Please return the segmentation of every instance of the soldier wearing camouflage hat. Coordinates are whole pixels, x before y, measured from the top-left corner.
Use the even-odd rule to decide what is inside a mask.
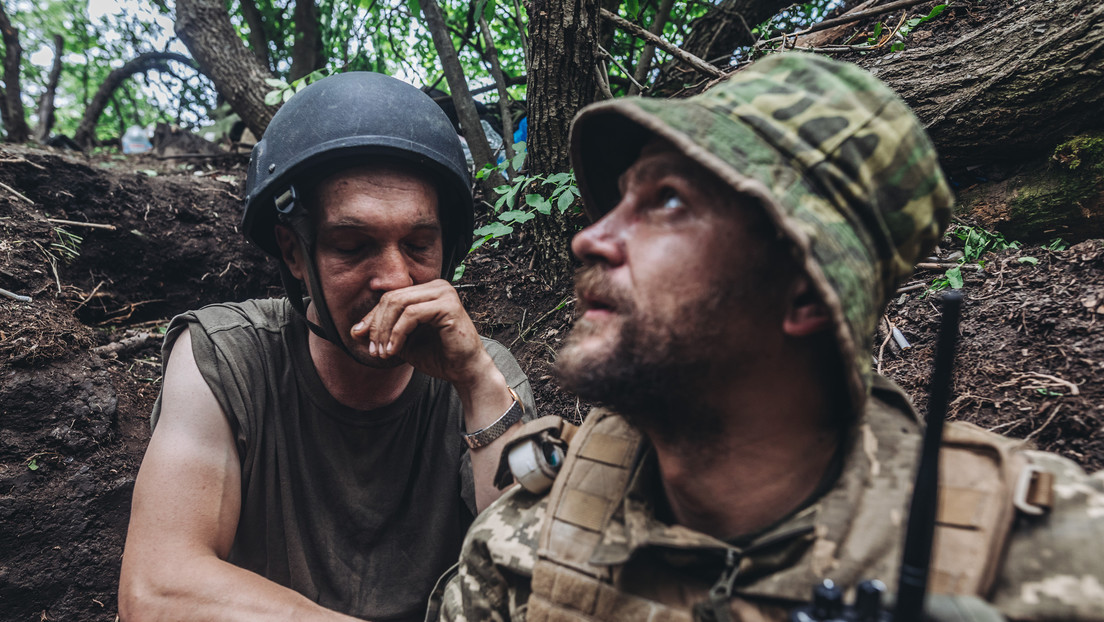
[[[872,338],[882,309],[899,284],[938,241],[951,217],[952,195],[928,138],[906,105],[883,84],[858,67],[808,55],[778,54],[757,62],[709,91],[684,100],[625,99],[593,105],[579,114],[572,129],[572,155],[585,208],[594,223],[575,237],[572,249],[584,264],[576,282],[580,317],[556,364],[562,384],[599,405],[571,440],[566,459],[547,495],[516,487],[481,515],[468,533],[458,570],[429,611],[445,620],[788,620],[788,611],[825,578],[847,592],[867,578],[895,586],[920,439],[920,421],[901,388],[871,371]],[[1104,620],[1104,572],[1096,550],[1104,540],[1104,474],[1087,477],[1074,463],[959,422],[947,426],[928,615],[940,619]],[[562,432],[560,424],[537,421],[526,427],[548,439]]]

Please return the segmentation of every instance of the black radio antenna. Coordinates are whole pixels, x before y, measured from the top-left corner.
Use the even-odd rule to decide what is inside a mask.
[[[894,622],[917,622],[923,619],[923,609],[927,585],[938,501],[939,459],[945,417],[949,402],[962,301],[962,293],[951,290],[942,296],[942,317],[930,390],[923,446],[912,498],[899,578],[896,604],[893,615]]]

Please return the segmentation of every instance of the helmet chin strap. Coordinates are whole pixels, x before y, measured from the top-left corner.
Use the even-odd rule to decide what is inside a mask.
[[[284,217],[280,219],[294,234],[299,245],[310,292],[316,293],[308,299],[314,304],[319,323],[312,322],[307,314],[307,307],[300,281],[292,273],[283,259],[279,260],[281,278],[293,308],[302,316],[311,332],[335,345],[344,353],[355,360],[356,358],[347,347],[338,331],[327,306],[318,271],[314,258],[314,235],[308,219],[305,215],[298,218],[288,218],[293,209],[302,210],[302,206],[295,205],[295,191],[289,191],[289,195],[280,198],[294,198],[277,208]]]

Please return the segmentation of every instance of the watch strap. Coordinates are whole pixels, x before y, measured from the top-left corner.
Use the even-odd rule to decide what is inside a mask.
[[[511,387],[507,387],[514,400],[510,407],[493,423],[472,433],[466,433],[461,436],[470,449],[477,449],[488,445],[496,440],[508,429],[521,420],[523,409],[520,399],[516,393]]]

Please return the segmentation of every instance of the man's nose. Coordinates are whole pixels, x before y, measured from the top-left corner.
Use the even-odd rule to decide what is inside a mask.
[[[573,238],[571,246],[573,254],[586,264],[604,263],[610,265],[619,265],[625,260],[624,236],[625,228],[617,214],[616,210],[612,210],[595,222],[581,231]]]
[[[399,289],[412,285],[413,281],[410,263],[400,248],[396,247],[388,247],[381,250],[373,266],[373,273],[369,285],[372,290],[383,292]]]

